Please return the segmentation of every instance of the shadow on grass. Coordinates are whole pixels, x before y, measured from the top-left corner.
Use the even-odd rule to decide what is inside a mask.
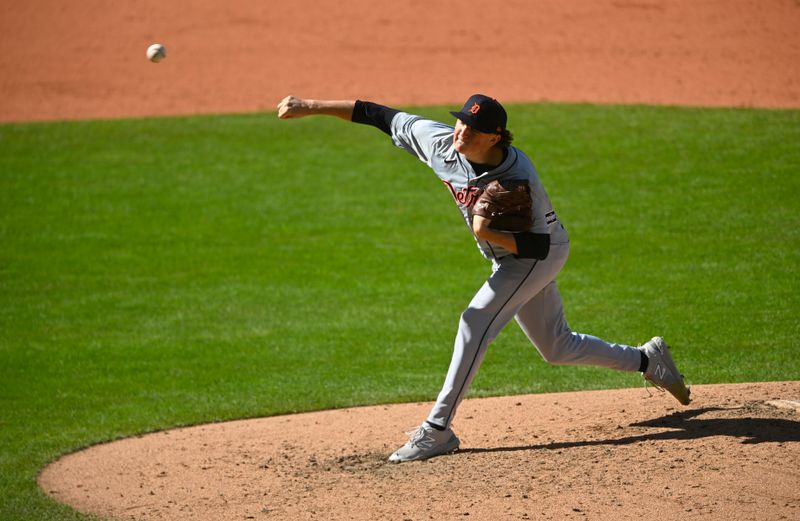
[[[715,408],[702,408],[670,414],[666,416],[632,424],[629,426],[659,429],[659,432],[648,433],[620,438],[551,443],[513,447],[479,448],[461,449],[461,453],[507,452],[531,450],[548,450],[607,445],[613,446],[633,444],[646,441],[691,440],[719,436],[726,436],[741,439],[742,444],[755,444],[769,442],[800,442],[800,421],[772,418],[696,418],[702,414],[715,411],[731,411],[731,409]]]

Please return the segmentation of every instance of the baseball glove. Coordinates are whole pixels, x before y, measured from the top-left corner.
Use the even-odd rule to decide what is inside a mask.
[[[473,215],[478,215],[490,220],[489,228],[498,230],[514,232],[528,231],[533,224],[532,205],[529,185],[527,181],[504,180],[504,181],[495,180],[487,184],[472,209]]]

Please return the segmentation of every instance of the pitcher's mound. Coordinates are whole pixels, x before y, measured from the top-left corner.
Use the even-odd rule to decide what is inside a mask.
[[[122,519],[153,520],[340,520],[546,519],[639,520],[658,512],[658,519],[800,519],[800,416],[795,408],[770,405],[771,401],[796,402],[800,397],[800,381],[756,384],[693,386],[693,404],[684,408],[667,395],[642,389],[566,393],[465,400],[453,427],[462,440],[461,451],[424,462],[389,464],[385,458],[405,441],[405,434],[425,418],[431,403],[365,407],[206,425],[161,432],[100,445],[64,457],[43,470],[39,483],[49,495],[84,512]]]

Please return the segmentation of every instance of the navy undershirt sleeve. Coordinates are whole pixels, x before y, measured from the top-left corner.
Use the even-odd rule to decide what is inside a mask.
[[[371,125],[391,136],[391,122],[394,117],[400,111],[385,106],[365,101],[357,100],[355,104],[351,120],[356,123]]]

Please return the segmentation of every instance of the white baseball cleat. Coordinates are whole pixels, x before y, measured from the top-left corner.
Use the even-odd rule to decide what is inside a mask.
[[[679,372],[672,359],[668,344],[660,337],[655,337],[639,348],[649,359],[647,370],[643,373],[643,377],[657,387],[666,390],[676,398],[681,404],[686,405],[690,404],[690,391],[685,385],[683,379],[683,375]]]
[[[448,428],[442,431],[438,430],[424,422],[417,429],[410,434],[410,438],[408,442],[389,457],[390,462],[396,463],[427,459],[436,456],[454,451],[459,447],[460,442],[452,430]]]

